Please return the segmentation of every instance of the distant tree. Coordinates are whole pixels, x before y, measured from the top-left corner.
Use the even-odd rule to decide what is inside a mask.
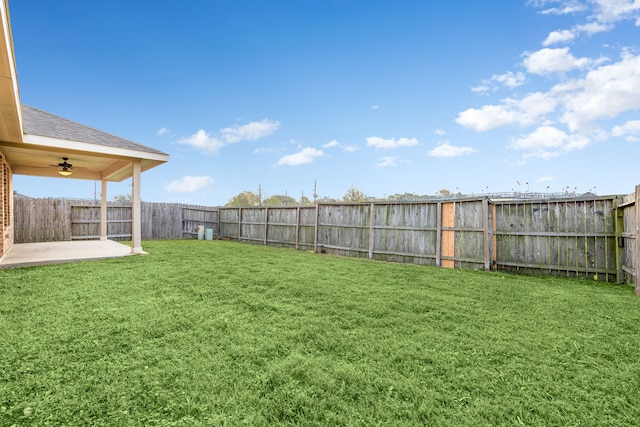
[[[414,193],[410,193],[404,192],[406,193],[399,194],[399,193],[388,196],[388,200],[393,201],[399,201],[418,200],[422,197]]]
[[[283,206],[294,206],[299,203],[293,198],[289,196],[285,195],[273,195],[263,201],[263,205],[272,207]]]
[[[337,203],[341,202],[341,200],[333,198],[328,197],[324,197],[316,200],[319,203]]]
[[[299,205],[304,206],[308,206],[313,205],[313,203],[308,197],[303,194],[300,199],[299,204]]]
[[[253,206],[260,205],[260,196],[250,191],[243,191],[229,200],[225,206],[230,207],[238,207]]]
[[[450,196],[453,194],[447,189],[441,189],[435,194],[442,196]]]
[[[343,201],[348,202],[364,202],[370,199],[363,191],[352,185],[343,196]]]
[[[112,197],[112,201],[117,202],[130,202],[132,201],[132,197],[131,194],[121,194]]]

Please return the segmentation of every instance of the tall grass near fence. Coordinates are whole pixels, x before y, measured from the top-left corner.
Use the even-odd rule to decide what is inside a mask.
[[[149,256],[0,271],[0,425],[192,426],[225,425],[361,425],[584,425],[613,426],[636,425],[640,412],[636,397],[640,391],[640,304],[631,287],[584,280],[522,276],[385,263],[231,242],[182,240],[144,243]]]

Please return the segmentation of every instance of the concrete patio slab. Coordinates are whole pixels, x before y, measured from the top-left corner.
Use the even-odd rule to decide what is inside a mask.
[[[111,240],[101,241],[90,240],[90,241],[54,242],[32,243],[14,244],[12,248],[0,261],[0,269],[35,266],[64,263],[80,261],[120,257],[132,255],[132,248]]]

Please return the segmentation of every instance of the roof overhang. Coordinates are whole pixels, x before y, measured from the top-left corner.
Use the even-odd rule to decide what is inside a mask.
[[[14,141],[21,142],[23,131],[22,125],[21,106],[19,94],[15,59],[9,13],[8,0],[0,0],[0,35],[0,135],[0,141]]]
[[[58,174],[58,163],[62,162],[62,157],[69,157],[68,161],[73,165],[72,174],[69,178],[112,181],[119,182],[132,176],[132,161],[140,161],[142,172],[168,161],[169,156],[165,154],[152,153],[122,148],[112,147],[26,134],[22,143],[2,143],[1,145],[14,174],[22,175],[64,178]]]

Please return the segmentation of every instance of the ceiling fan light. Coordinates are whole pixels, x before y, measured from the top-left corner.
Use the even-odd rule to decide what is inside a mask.
[[[72,166],[72,165],[67,162],[68,158],[69,157],[63,157],[63,163],[59,163],[58,165],[61,169],[57,172],[61,175],[64,176],[69,176],[73,173],[70,170]]]

